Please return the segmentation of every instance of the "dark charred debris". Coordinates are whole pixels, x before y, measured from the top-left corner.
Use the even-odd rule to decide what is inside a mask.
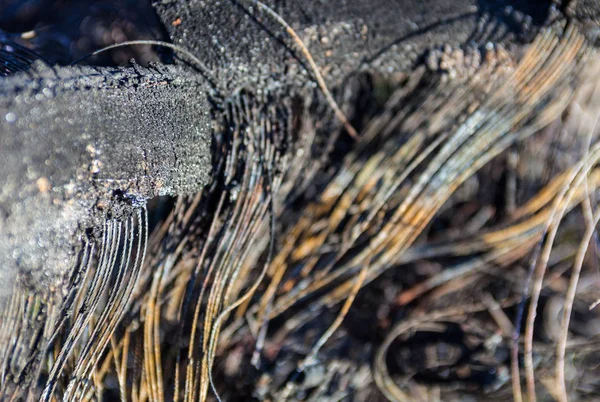
[[[0,400],[96,400],[357,401],[594,400],[600,397],[597,367],[600,288],[597,235],[600,146],[595,122],[600,106],[595,48],[600,14],[594,1],[353,1],[264,2],[298,34],[359,137],[352,138],[334,114],[303,51],[285,28],[256,1],[99,1],[77,4],[68,1],[10,0],[0,7],[0,310]],[[112,43],[138,39],[166,40],[195,54],[202,66],[179,52],[152,45],[125,46],[82,59],[89,53]]]

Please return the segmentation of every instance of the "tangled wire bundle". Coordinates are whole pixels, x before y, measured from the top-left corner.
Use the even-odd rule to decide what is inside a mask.
[[[599,398],[600,280],[596,226],[600,218],[597,197],[600,186],[600,92],[596,49],[600,7],[594,1],[329,1],[287,2],[179,0],[152,4],[162,26],[135,28],[130,19],[108,13],[110,31],[97,14],[68,20],[68,35],[57,21],[23,33],[2,34],[0,100],[0,400],[245,401],[353,401],[594,400]],[[127,40],[85,55],[81,50],[99,32]],[[138,56],[144,65],[106,66],[125,49]]]

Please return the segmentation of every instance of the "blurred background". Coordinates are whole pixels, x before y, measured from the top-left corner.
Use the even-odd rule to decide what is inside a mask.
[[[79,1],[57,0],[0,0],[0,41],[16,43],[36,52],[51,64],[68,64],[96,50],[109,45],[129,40],[150,39],[166,39],[165,33],[151,5],[149,0],[101,0]],[[104,65],[119,65],[126,64],[133,58],[140,64],[145,64],[151,61],[158,61],[159,57],[151,46],[143,45],[136,45],[111,50],[85,60],[85,64]]]

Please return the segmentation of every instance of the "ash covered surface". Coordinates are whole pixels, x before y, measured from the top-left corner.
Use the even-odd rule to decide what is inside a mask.
[[[47,259],[56,252],[67,253],[82,239],[84,229],[101,227],[104,220],[129,216],[127,210],[155,196],[191,193],[199,190],[207,182],[210,169],[210,115],[202,78],[174,67],[147,68],[136,66],[118,69],[96,67],[52,68],[38,63],[33,70],[3,79],[0,84],[3,96],[0,102],[0,145],[3,155],[0,165],[1,188],[0,195],[4,221],[2,235],[3,269],[35,272],[39,286],[43,286],[43,277],[59,281],[69,265],[64,258],[54,261]]]
[[[510,382],[511,350],[522,298],[531,260],[544,236],[544,219],[561,188],[552,181],[580,162],[587,138],[575,122],[587,118],[580,104],[598,111],[597,94],[572,98],[592,27],[581,34],[553,21],[566,11],[549,1],[411,1],[267,2],[289,22],[309,48],[362,137],[356,142],[344,134],[315,86],[303,56],[279,24],[248,1],[154,1],[154,7],[172,42],[192,49],[209,68],[220,92],[208,102],[209,87],[202,76],[188,67],[50,68],[40,65],[1,81],[0,146],[8,156],[0,171],[6,177],[0,197],[1,230],[8,235],[0,243],[6,281],[26,270],[23,295],[36,297],[64,282],[81,251],[81,236],[104,248],[102,224],[118,225],[140,210],[147,198],[163,194],[176,196],[174,209],[163,209],[150,239],[147,258],[139,276],[120,283],[122,275],[115,264],[90,265],[104,286],[90,311],[85,287],[63,287],[71,302],[62,304],[62,293],[26,305],[19,298],[0,331],[0,341],[8,345],[14,330],[32,348],[6,352],[3,395],[38,397],[42,388],[60,398],[77,400],[90,391],[104,399],[170,399],[187,387],[195,400],[211,400],[208,372],[223,400],[511,400],[514,394]],[[548,262],[549,279],[543,285],[533,344],[535,383],[543,399],[560,393],[547,381],[553,365],[570,264],[585,222],[576,207],[587,195],[580,189],[566,205],[570,211],[557,236],[558,254]],[[600,394],[594,367],[597,312],[589,309],[598,294],[597,265],[589,260],[582,269],[582,291],[577,294],[569,337],[584,346],[567,350],[569,394],[584,400]],[[372,270],[346,318],[314,358],[306,360],[334,321],[364,265]],[[112,296],[130,288],[136,286],[127,308],[114,309]],[[55,36],[37,29],[33,39],[10,37],[45,52],[35,41]],[[586,185],[593,190],[600,188],[600,171],[594,166]],[[86,31],[75,29],[65,43],[85,44]],[[46,358],[47,346],[82,364],[74,367],[63,356]],[[107,248],[108,260],[119,260],[119,240]],[[594,16],[589,2],[581,2],[588,25]],[[59,62],[76,58],[78,49],[68,48]],[[523,59],[532,61],[528,70],[513,77]],[[116,15],[127,15],[129,3],[114,7]],[[110,36],[122,29],[107,18]],[[488,141],[501,143],[498,153],[489,152]],[[433,152],[410,171],[411,163],[427,152]],[[77,325],[80,316],[93,318],[87,325]],[[48,313],[60,307],[57,321]],[[520,351],[515,364],[519,364],[527,355]],[[403,202],[410,193],[418,202]],[[67,28],[56,21],[57,33]]]

